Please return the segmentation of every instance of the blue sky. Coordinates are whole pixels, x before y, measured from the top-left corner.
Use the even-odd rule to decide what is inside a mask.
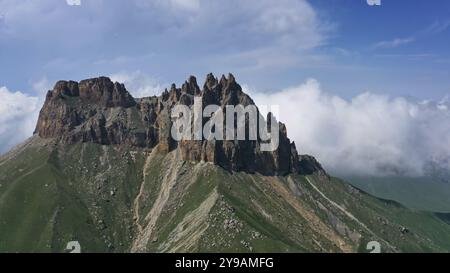
[[[369,6],[365,0],[71,0],[0,0],[0,154],[32,135],[45,93],[58,79],[77,80],[103,75],[124,83],[135,97],[157,94],[174,82],[180,85],[192,73],[202,82],[208,72],[218,75],[232,72],[258,104],[278,104],[281,109],[279,120],[286,122],[290,138],[296,142],[300,152],[315,155],[329,171],[342,173],[422,175],[428,164],[433,162],[450,169],[450,2],[446,0],[381,0],[381,6]]]
[[[83,0],[79,6],[70,6],[63,0],[0,0],[0,86],[31,93],[38,82],[48,81],[47,86],[59,79],[80,79],[92,76],[139,72],[163,85],[173,82],[179,83],[190,74],[202,77],[209,71],[220,73],[232,72],[237,74],[239,81],[264,92],[268,92],[300,83],[309,78],[317,78],[328,91],[348,98],[365,91],[439,100],[450,91],[450,26],[450,3],[445,0],[424,1],[414,0],[383,0],[381,6],[370,7],[365,0],[267,1],[230,1],[225,5],[223,1],[207,0],[143,0],[121,1]]]
[[[355,76],[353,82],[347,74],[331,71],[328,76],[323,77],[317,76],[321,81],[330,83],[329,87],[337,92],[345,93],[345,88],[350,87],[352,93],[359,92],[363,89],[384,93],[416,96],[422,98],[432,98],[437,99],[449,93],[450,37],[450,2],[446,1],[392,0],[385,0],[380,7],[369,7],[362,1],[319,0],[312,3],[324,17],[337,24],[336,32],[329,39],[327,48],[341,48],[345,50],[344,56],[334,55],[339,65],[348,65],[352,68],[361,67],[361,71],[355,71]],[[330,78],[339,78],[334,81]]]

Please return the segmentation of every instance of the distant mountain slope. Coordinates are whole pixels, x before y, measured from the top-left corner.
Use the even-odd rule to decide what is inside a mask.
[[[365,252],[366,243],[373,240],[381,242],[383,252],[397,252],[448,251],[450,247],[450,226],[432,214],[410,211],[395,203],[374,198],[336,179],[321,175],[303,176],[294,174],[282,177],[266,176],[241,172],[231,173],[210,163],[180,161],[178,150],[167,153],[154,149],[126,149],[117,145],[81,144],[62,145],[54,140],[45,140],[36,136],[20,147],[0,159],[0,243],[0,252],[63,252],[68,241],[78,240],[84,252],[126,252],[130,251],[181,252],[264,252],[274,251],[287,252]]]
[[[440,212],[450,212],[450,183],[446,183],[439,181],[431,177],[346,177],[345,179],[355,186],[373,195],[390,200],[395,200],[410,208],[429,211]]]

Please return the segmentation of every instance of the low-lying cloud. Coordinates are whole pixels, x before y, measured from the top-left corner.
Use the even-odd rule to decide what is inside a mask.
[[[425,168],[432,162],[448,165],[450,154],[450,118],[449,105],[446,100],[436,103],[428,101],[419,102],[400,97],[392,98],[385,95],[379,95],[368,92],[359,95],[349,100],[323,92],[317,80],[308,80],[306,83],[271,94],[263,94],[255,92],[251,92],[256,104],[275,104],[280,105],[280,120],[286,123],[290,138],[295,141],[300,152],[314,155],[330,172],[340,175],[373,175],[377,176],[392,175],[403,175],[416,176],[423,175]]]
[[[38,116],[39,108],[41,101],[38,97],[30,96],[21,92],[11,92],[5,87],[0,87],[0,154],[2,154],[10,149],[15,145],[21,142],[32,135],[35,127]]]

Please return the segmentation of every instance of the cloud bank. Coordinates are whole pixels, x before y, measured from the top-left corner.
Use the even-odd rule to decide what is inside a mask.
[[[306,153],[314,155],[330,172],[339,175],[373,175],[377,176],[392,175],[401,175],[418,176],[423,175],[426,167],[432,162],[449,168],[450,146],[450,107],[447,98],[438,103],[427,101],[420,102],[400,97],[392,98],[388,96],[374,94],[369,92],[363,93],[349,100],[323,92],[317,80],[308,80],[306,83],[271,94],[263,94],[255,92],[250,92],[257,104],[275,104],[280,105],[280,120],[287,124],[288,132],[291,139],[295,140],[300,153]]]
[[[34,130],[38,116],[40,103],[40,99],[37,97],[30,96],[18,91],[14,92],[9,91],[6,87],[0,87],[0,154],[7,152],[10,148],[31,136]]]

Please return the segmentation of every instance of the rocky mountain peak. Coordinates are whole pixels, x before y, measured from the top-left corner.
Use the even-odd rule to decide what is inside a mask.
[[[197,83],[197,80],[195,76],[190,76],[187,81],[183,84],[181,90],[183,93],[187,93],[187,94],[196,96],[200,95],[201,91]]]
[[[290,173],[325,173],[319,163],[311,156],[298,156],[296,145],[287,138],[287,130],[285,124],[279,123],[279,145],[276,150],[269,152],[261,151],[261,140],[183,140],[178,142],[173,139],[171,131],[174,120],[172,118],[172,106],[179,104],[193,108],[195,97],[201,97],[203,106],[214,104],[223,109],[229,105],[254,105],[253,100],[245,94],[233,75],[222,76],[220,82],[211,72],[207,77],[201,91],[194,76],[190,76],[180,88],[174,84],[160,96],[134,99],[122,84],[112,82],[107,76],[79,81],[59,81],[48,94],[36,127],[36,132],[42,138],[56,138],[65,143],[90,142],[106,145],[125,145],[145,149],[157,149],[168,152],[178,148],[183,159],[189,161],[205,161],[217,164],[230,171],[258,172],[267,175],[284,175]],[[268,120],[277,122],[269,113]],[[209,120],[204,118],[203,125]]]
[[[204,86],[204,90],[208,90],[210,91],[214,89],[217,85],[218,83],[218,79],[211,73],[209,73],[206,78]]]
[[[136,104],[135,100],[125,88],[123,84],[117,83],[113,83],[108,77],[100,77],[98,78],[88,79],[80,82],[70,81],[58,81],[54,86],[53,90],[49,91],[47,98],[49,99],[53,98],[78,97],[85,103],[90,103],[105,107],[130,107]]]

